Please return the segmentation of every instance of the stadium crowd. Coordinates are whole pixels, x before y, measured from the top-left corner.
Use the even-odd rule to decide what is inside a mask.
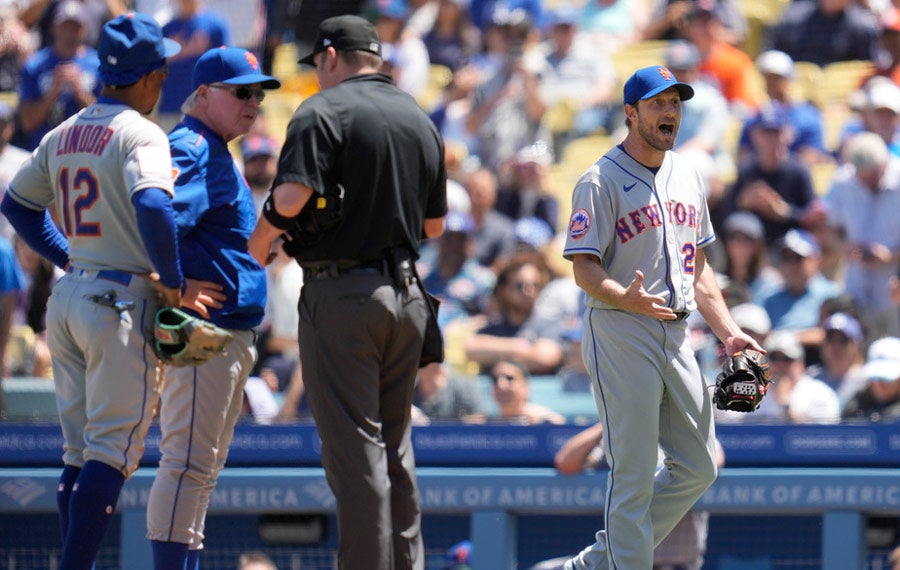
[[[707,251],[737,321],[768,349],[776,383],[764,409],[754,415],[722,413],[717,420],[834,423],[844,420],[894,421],[900,413],[900,119],[900,0],[348,0],[298,3],[285,0],[12,0],[0,3],[0,190],[6,185],[46,132],[96,99],[100,85],[95,44],[101,23],[130,9],[151,14],[183,49],[171,62],[155,120],[168,131],[180,120],[179,106],[195,61],[207,49],[223,43],[250,49],[286,87],[268,99],[252,132],[234,144],[259,211],[273,181],[286,118],[310,91],[309,72],[296,64],[296,53],[307,53],[319,20],[346,12],[371,18],[384,44],[385,71],[428,112],[444,137],[450,210],[444,235],[427,243],[417,267],[428,289],[441,300],[440,322],[446,341],[447,362],[422,369],[415,404],[417,421],[564,422],[559,413],[530,398],[529,381],[556,378],[563,392],[590,392],[580,353],[581,294],[561,253],[571,189],[580,174],[625,135],[620,89],[627,74],[639,65],[663,64],[695,87],[696,96],[685,104],[676,150],[692,159],[705,180],[717,240]],[[245,392],[247,420],[268,423],[309,418],[297,345],[297,302],[303,277],[297,264],[283,254],[268,267],[269,302],[259,336],[260,359]],[[18,239],[5,219],[0,219],[0,346],[4,377],[52,377],[42,318],[59,271]],[[702,369],[711,384],[721,364],[722,349],[698,315],[691,316],[691,332]],[[475,378],[489,379],[490,391],[481,389]]]

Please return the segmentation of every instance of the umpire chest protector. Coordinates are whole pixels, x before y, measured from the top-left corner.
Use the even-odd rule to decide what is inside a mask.
[[[443,169],[443,149],[439,133],[412,97],[395,87],[387,75],[366,74],[352,77],[307,99],[298,109],[289,126],[274,185],[284,182],[295,182],[313,189],[314,193],[295,222],[295,227],[287,233],[286,251],[301,263],[329,260],[373,260],[382,258],[385,251],[399,245],[407,245],[417,250],[425,215],[421,204],[446,199],[436,193],[445,193],[446,175]]]

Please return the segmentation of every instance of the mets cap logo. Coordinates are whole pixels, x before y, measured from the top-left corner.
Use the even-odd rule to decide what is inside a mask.
[[[664,80],[668,82],[673,80],[673,76],[671,72],[667,68],[663,66],[659,66],[658,71],[661,76]]]
[[[253,53],[249,51],[245,51],[245,56],[249,64],[253,70],[259,70],[259,63],[257,57]]]
[[[591,221],[589,213],[584,208],[579,208],[571,216],[568,228],[570,239],[577,240],[585,236],[590,228]]]

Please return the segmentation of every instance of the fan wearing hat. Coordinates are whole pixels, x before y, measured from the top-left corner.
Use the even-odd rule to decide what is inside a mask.
[[[844,281],[847,292],[859,306],[861,317],[873,338],[896,330],[897,309],[890,296],[891,279],[900,269],[900,225],[897,220],[897,214],[900,210],[900,159],[890,153],[882,137],[872,132],[862,132],[849,139],[844,148],[843,156],[847,164],[845,168],[850,175],[839,178],[832,186],[825,200],[827,208],[827,221],[837,249],[843,253],[846,266]]]
[[[819,323],[820,307],[824,301],[840,294],[843,290],[840,285],[826,278],[821,272],[821,250],[815,237],[807,231],[794,229],[788,231],[778,243],[777,250],[779,257],[778,267],[784,282],[782,286],[763,301],[763,305],[770,317],[774,330],[791,330],[796,331],[804,345],[816,344],[821,338]]]
[[[764,343],[770,366],[771,383],[767,396],[757,411],[752,414],[745,414],[747,421],[759,421],[828,424],[838,423],[840,419],[840,401],[836,392],[824,382],[814,379],[805,372],[805,351],[796,334],[791,331],[775,331],[770,334]]]
[[[763,350],[759,343],[741,329],[730,315],[712,267],[708,264],[705,249],[715,240],[703,179],[691,162],[673,150],[682,117],[682,103],[694,97],[695,91],[664,66],[656,65],[636,70],[624,83],[623,96],[627,133],[625,140],[602,156],[576,183],[563,254],[572,261],[575,281],[584,291],[586,308],[583,319],[582,355],[593,382],[613,479],[620,483],[607,489],[606,529],[596,533],[596,541],[566,563],[566,570],[605,568],[652,568],[654,544],[666,536],[717,477],[716,452],[712,405],[688,333],[688,316],[698,310],[729,356],[745,349]],[[656,471],[656,450],[660,446],[666,456],[670,470]]]
[[[869,348],[862,374],[868,381],[864,388],[856,393],[845,405],[842,414],[844,418],[855,418],[873,421],[896,422],[900,417],[900,337],[883,337],[873,342]]]
[[[104,24],[98,46],[100,80],[104,83],[99,99],[49,132],[10,184],[0,209],[29,246],[67,272],[55,285],[47,309],[47,341],[51,354],[60,423],[64,440],[63,469],[57,492],[63,548],[59,568],[90,570],[112,518],[123,483],[136,470],[144,450],[144,440],[158,402],[157,363],[144,332],[153,328],[153,317],[160,305],[179,306],[183,279],[178,261],[177,240],[171,202],[174,195],[171,156],[164,131],[143,116],[152,111],[166,76],[166,59],[178,52],[177,44],[165,41],[155,20],[142,14],[126,14]],[[52,206],[60,221],[57,227],[48,209]]]
[[[26,59],[21,71],[18,98],[20,129],[14,143],[28,150],[35,149],[44,135],[72,115],[95,101],[101,90],[101,83],[98,77],[98,58],[96,50],[86,43],[87,21],[81,1],[67,0],[57,7],[53,21],[52,43]]]
[[[770,103],[779,104],[784,110],[791,128],[792,138],[788,149],[804,163],[809,165],[833,160],[825,147],[823,132],[823,118],[818,108],[808,101],[794,100],[791,91],[795,76],[795,66],[793,60],[786,53],[776,50],[769,50],[759,55],[755,62],[757,70],[763,78],[765,91]],[[739,162],[744,163],[754,152],[750,132],[756,121],[760,118],[758,114],[747,119],[744,123],[739,141]]]
[[[411,443],[411,406],[418,367],[444,359],[435,310],[414,270],[422,239],[441,236],[448,209],[446,168],[441,134],[423,110],[382,71],[382,42],[370,21],[347,14],[322,20],[311,51],[299,61],[314,68],[321,90],[303,101],[289,123],[272,191],[249,241],[250,250],[260,266],[266,263],[276,238],[287,237],[284,248],[305,270],[299,310],[299,348],[308,403],[322,441],[322,464],[335,498],[339,541],[337,566],[383,570],[422,569],[425,560],[414,458]]]
[[[206,511],[219,471],[223,468],[236,421],[241,413],[244,387],[257,358],[255,328],[262,322],[266,300],[266,272],[250,255],[246,242],[255,226],[256,214],[252,193],[228,148],[229,142],[250,132],[267,90],[280,88],[280,81],[262,73],[256,55],[244,49],[224,46],[211,49],[198,58],[193,71],[190,94],[182,106],[184,118],[169,135],[175,181],[175,212],[181,263],[186,283],[181,303],[184,311],[229,331],[233,337],[224,354],[196,367],[166,367],[161,390],[160,425],[162,436],[160,446],[161,458],[147,506],[148,535],[152,543],[155,569],[195,568],[203,545]]]
[[[766,242],[771,244],[777,241],[791,228],[806,227],[823,217],[821,202],[816,197],[809,168],[788,151],[794,134],[786,111],[780,104],[774,103],[763,106],[749,131],[754,151],[749,160],[739,166],[737,178],[723,203],[722,210],[726,214],[740,210],[752,212],[763,220]]]
[[[866,379],[862,372],[862,364],[864,357],[864,331],[860,322],[852,315],[842,312],[836,312],[827,317],[822,323],[824,339],[818,349],[821,363],[811,366],[808,371],[811,376],[826,383],[837,392],[842,404],[846,403],[856,392],[865,387]]]

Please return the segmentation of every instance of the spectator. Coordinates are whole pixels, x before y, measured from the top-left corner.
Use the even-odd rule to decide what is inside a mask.
[[[780,263],[779,267],[784,283],[781,288],[765,299],[763,305],[770,317],[774,330],[790,330],[796,333],[803,344],[809,345],[816,344],[821,338],[818,330],[820,309],[824,301],[839,294],[842,290],[838,284],[827,279],[820,273],[820,250],[818,245],[810,234],[802,230],[790,230],[780,242]]]
[[[897,214],[900,210],[900,158],[889,153],[882,138],[872,133],[860,133],[848,141],[843,153],[847,163],[842,174],[837,177],[826,198],[827,219],[846,263],[845,286],[857,305],[868,333],[875,337],[898,332],[897,314],[892,309],[889,288],[890,278],[900,270],[900,226],[897,222]]]
[[[409,13],[405,0],[382,0],[373,4],[376,31],[382,42],[384,61],[388,65],[395,84],[402,90],[417,98],[420,96],[427,82],[430,63],[427,48],[420,38],[413,34],[407,34],[404,30]]]
[[[771,383],[765,399],[754,413],[745,415],[755,422],[760,420],[785,421],[793,423],[818,423],[825,424],[838,423],[840,419],[840,401],[834,390],[822,381],[813,379],[805,373],[804,350],[796,335],[790,331],[775,331],[768,337],[764,346],[770,363]]]
[[[654,0],[650,20],[644,30],[643,39],[660,39],[671,40],[685,38],[685,29],[690,12],[699,0]],[[722,39],[733,45],[738,45],[743,41],[747,33],[747,23],[742,13],[739,0],[704,0],[705,7],[715,7],[723,24]]]
[[[18,332],[16,336],[24,336],[29,340],[19,339],[18,345],[27,346],[27,350],[19,364],[21,368],[14,371],[18,374],[37,377],[52,377],[50,352],[46,340],[46,320],[47,304],[54,285],[63,274],[63,271],[41,256],[17,235],[13,241],[18,263],[22,273],[24,286],[19,298],[19,305],[16,317],[17,330],[22,326],[27,327],[27,331]]]
[[[885,337],[875,341],[870,347],[862,375],[868,380],[868,384],[848,401],[843,410],[843,418],[858,418],[873,421],[896,422],[900,417],[900,337]]]
[[[29,152],[10,143],[14,130],[14,111],[12,107],[4,102],[0,102],[0,199],[4,195],[13,177],[18,170],[30,156]],[[15,233],[5,216],[0,216],[0,237],[11,240]]]
[[[451,546],[447,551],[445,556],[446,560],[446,565],[442,566],[442,570],[471,570],[470,564],[473,544],[468,540],[463,540]]]
[[[248,135],[242,139],[240,144],[243,170],[244,176],[251,190],[257,217],[261,214],[263,204],[267,197],[275,176],[279,151],[277,142],[273,138],[261,135]]]
[[[299,321],[298,311],[288,309],[297,307],[303,282],[303,269],[278,246],[274,257],[266,268],[267,276],[267,298],[264,318],[259,330],[257,345],[260,354],[254,372],[265,377],[263,370],[270,369],[277,379],[275,390],[280,392],[286,389],[294,372],[299,365],[298,331]]]
[[[491,270],[479,264],[474,257],[474,245],[473,241],[474,223],[470,215],[458,212],[450,212],[445,219],[445,229],[443,234],[436,239],[438,251],[434,266],[422,273],[422,282],[426,289],[441,301],[441,308],[439,312],[439,321],[442,327],[452,320],[476,315],[484,312],[490,293],[496,282],[496,276]]]
[[[738,210],[753,212],[761,218],[764,224],[766,243],[773,244],[790,229],[813,224],[819,211],[808,167],[792,156],[788,150],[791,138],[790,126],[785,111],[778,106],[770,105],[762,109],[750,132],[754,153],[751,160],[740,166],[737,178],[724,201],[723,211],[725,215]]]
[[[178,42],[181,47],[179,54],[169,60],[168,66],[169,74],[168,80],[164,83],[158,107],[157,123],[168,133],[181,119],[181,106],[191,92],[193,68],[201,55],[211,48],[230,44],[230,31],[225,21],[217,14],[205,8],[203,0],[175,0],[177,11],[170,21],[163,26],[164,36]]]
[[[21,70],[26,60],[34,52],[34,43],[28,32],[17,15],[15,6],[7,2],[0,10],[0,35],[3,39],[0,43],[0,92],[15,93],[19,84]]]
[[[720,203],[724,196],[724,186],[721,174],[733,169],[734,160],[725,149],[724,139],[725,129],[730,120],[728,104],[719,88],[708,81],[698,72],[700,55],[695,45],[685,40],[672,40],[665,49],[665,64],[680,81],[690,84],[694,90],[694,97],[682,103],[682,119],[676,138],[674,150],[691,158],[702,172],[710,171],[707,181],[707,199],[712,211]]]
[[[872,132],[877,134],[883,139],[891,154],[900,156],[900,88],[889,79],[881,77],[872,77],[864,85],[859,94],[861,100],[858,109],[858,117],[852,119],[845,125],[841,134],[838,152],[839,156],[843,154],[844,145],[852,136],[861,132]]]
[[[586,0],[582,5],[579,17],[582,32],[598,51],[613,52],[626,45],[633,44],[641,40],[648,21],[648,15],[645,9],[644,2],[635,0]]]
[[[564,392],[577,392],[590,393],[592,382],[585,366],[584,360],[581,354],[582,338],[583,331],[581,326],[575,326],[566,332],[562,338],[564,353],[564,358],[562,366],[557,374]]]
[[[267,0],[206,0],[208,9],[221,17],[225,24],[230,40],[229,46],[236,47],[242,47],[260,57],[263,52],[264,35],[267,31],[266,27],[267,17],[267,5],[271,2]]]
[[[492,396],[499,410],[499,419],[505,423],[516,425],[530,425],[546,423],[559,424],[565,424],[565,418],[549,408],[530,401],[530,375],[528,367],[525,363],[514,359],[500,359],[491,368]]]
[[[17,299],[23,288],[23,280],[13,247],[6,238],[0,236],[0,381],[7,376],[7,351],[15,315]],[[0,389],[0,419],[4,418],[6,412],[2,389]]]
[[[539,141],[550,141],[549,131],[543,121],[546,106],[540,94],[541,74],[546,65],[545,57],[537,50],[529,50],[528,40],[532,32],[532,23],[523,9],[510,11],[498,6],[492,13],[492,28],[499,31],[489,37],[496,38],[498,54],[503,54],[502,63],[492,73],[490,68],[486,69],[485,79],[474,92],[471,111],[466,124],[469,131],[475,133],[479,142],[479,155],[484,166],[496,170],[514,156],[517,151]]]
[[[535,217],[545,222],[551,232],[555,232],[559,217],[559,203],[551,188],[549,170],[553,160],[552,152],[548,145],[541,140],[519,150],[509,165],[508,175],[501,178],[495,209],[515,221],[524,218]]]
[[[730,309],[733,318],[743,331],[752,337],[762,346],[772,329],[771,322],[765,309],[754,303],[751,302],[738,304]]]
[[[99,62],[96,51],[85,43],[87,18],[80,3],[74,0],[68,0],[58,8],[53,20],[53,41],[51,45],[38,51],[26,61],[21,73],[21,84],[19,88],[19,132],[14,143],[28,150],[34,150],[45,134],[69,117],[95,101],[100,92],[101,84],[98,78]]]
[[[479,168],[466,177],[464,185],[470,197],[471,209],[470,213],[475,227],[472,236],[474,243],[474,257],[482,266],[493,267],[513,253],[515,246],[514,224],[511,219],[494,208],[497,198],[497,178],[491,170],[484,168]]]
[[[822,325],[825,335],[824,341],[818,353],[822,363],[811,366],[807,372],[810,376],[827,384],[837,393],[843,407],[853,395],[865,386],[866,378],[862,372],[864,333],[859,321],[845,313],[838,312],[827,317]]]
[[[812,0],[788,3],[777,23],[769,29],[766,39],[766,49],[775,49],[786,53],[795,61],[811,62],[823,66],[837,61],[875,60],[874,47],[876,43],[876,23],[871,14],[854,0]]]
[[[467,10],[467,0],[437,0],[438,8],[434,24],[428,32],[423,36],[422,40],[427,49],[430,63],[434,65],[443,65],[455,71],[461,68],[477,52],[481,40],[479,31],[473,24]]]
[[[430,420],[448,420],[481,421],[485,413],[483,400],[476,381],[451,375],[446,365],[439,363],[432,363],[419,370],[413,402]]]
[[[537,374],[552,374],[562,365],[563,352],[560,340],[563,331],[560,327],[561,323],[549,323],[542,319],[533,318],[537,298],[549,280],[550,273],[540,255],[523,253],[513,256],[499,273],[493,293],[494,308],[491,322],[466,339],[464,348],[467,358],[477,363],[485,374],[500,360],[510,358],[524,362],[529,372]]]
[[[511,20],[519,20],[526,18],[531,22],[538,22],[542,20],[544,3],[540,0],[471,0],[469,9],[475,23],[479,28],[484,29],[498,19]]]
[[[274,562],[265,554],[261,552],[252,551],[250,552],[246,552],[240,555],[238,563],[238,570],[278,570],[278,569]]]
[[[448,152],[454,146],[464,148],[467,156],[478,157],[479,143],[477,135],[469,130],[467,123],[472,107],[471,95],[481,80],[482,71],[472,64],[467,64],[454,71],[450,82],[444,90],[443,97],[430,112],[430,117],[440,131]]]
[[[763,78],[769,103],[779,105],[787,115],[792,137],[788,149],[804,163],[809,165],[832,160],[825,147],[823,132],[823,121],[821,113],[817,107],[807,101],[795,101],[791,99],[790,90],[795,71],[794,61],[786,53],[775,50],[770,50],[761,54],[756,61],[756,67]],[[739,162],[744,163],[754,151],[749,132],[760,115],[756,115],[744,122],[739,142]]]
[[[40,49],[53,45],[55,29],[54,23],[56,17],[68,0],[31,0],[25,8],[19,11],[19,19],[27,29],[37,29]],[[100,29],[105,22],[127,12],[127,0],[76,0],[80,10],[84,16],[86,28],[85,42],[92,47],[96,47]]]
[[[723,293],[727,298],[748,299],[760,305],[765,298],[780,288],[783,282],[779,272],[769,263],[763,224],[756,215],[750,212],[737,211],[729,215],[721,226],[724,236],[725,262],[723,273],[728,282],[723,288]]]
[[[880,23],[879,46],[881,50],[878,57],[875,61],[876,67],[875,75],[887,77],[900,87],[900,7],[894,6],[888,6],[882,14]]]
[[[735,113],[742,115],[757,108],[759,104],[749,82],[754,64],[748,55],[727,41],[726,29],[722,20],[724,16],[722,5],[712,0],[697,0],[687,15],[684,37],[695,45],[700,53],[699,74],[717,85]]]
[[[690,509],[672,531],[654,550],[653,563],[653,570],[698,570],[702,567],[706,548],[709,512]],[[597,469],[606,464],[602,446],[602,424],[598,423],[583,430],[564,443],[554,456],[554,464],[558,472],[564,475],[576,474]],[[717,458],[717,467],[721,468],[725,463],[724,449],[716,440]],[[550,570],[552,568],[561,568],[562,564],[554,566],[550,560],[532,569]],[[660,449],[658,468],[665,468],[665,456]],[[558,561],[565,562],[567,557]]]
[[[549,23],[546,33],[547,66],[543,72],[541,84],[541,96],[548,109],[566,109],[565,113],[571,116],[571,126],[567,121],[556,128],[554,146],[559,154],[568,138],[588,135],[599,130],[611,133],[615,128],[615,121],[621,117],[617,106],[613,104],[616,79],[612,64],[605,50],[598,50],[579,33],[579,13],[575,7],[564,6],[555,9],[549,15]]]

